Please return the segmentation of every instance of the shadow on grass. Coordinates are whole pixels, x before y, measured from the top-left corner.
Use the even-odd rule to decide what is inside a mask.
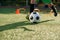
[[[51,20],[47,20],[39,22],[40,23],[42,23],[50,21],[54,21],[54,19],[49,19]]]
[[[0,31],[2,31],[11,29],[20,28],[25,30],[23,31],[35,31],[30,29],[29,29],[25,27],[21,27],[27,25],[31,25],[31,23],[26,22],[28,21],[24,21],[22,22],[18,22],[14,23],[1,26],[0,27]],[[18,28],[18,26],[19,26],[19,27]]]
[[[30,23],[26,21],[23,21],[23,22],[16,22],[17,23],[7,24],[7,25],[0,26],[0,31],[10,30],[9,29],[16,29],[16,28],[21,28],[21,29],[24,29],[24,31],[35,31],[31,29],[22,26],[26,26],[26,25],[37,25],[33,23]],[[53,20],[45,20],[45,21],[41,21],[41,22],[39,22],[39,23],[44,23],[44,22],[53,21]],[[38,24],[38,23],[37,23]],[[19,26],[19,27],[18,27]]]

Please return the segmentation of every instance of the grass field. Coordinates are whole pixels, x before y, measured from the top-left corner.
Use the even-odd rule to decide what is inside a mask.
[[[29,22],[29,21],[25,19],[26,15],[27,14],[21,14],[23,13],[17,14],[15,14],[14,10],[12,14],[12,12],[8,12],[7,15],[5,12],[5,14],[1,12],[0,13],[0,40],[60,40],[60,15],[59,13],[57,17],[52,16],[54,15],[46,14],[42,14],[45,12],[42,13],[41,11],[40,17],[41,15],[41,19],[39,23],[37,24],[33,24]]]

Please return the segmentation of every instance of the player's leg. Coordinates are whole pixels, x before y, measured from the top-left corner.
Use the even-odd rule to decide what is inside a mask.
[[[52,3],[51,6],[49,6],[53,11],[54,13],[55,18],[57,15],[57,9],[56,8]]]
[[[48,7],[52,9],[54,13],[55,18],[57,15],[57,10],[55,6],[53,5],[52,0],[43,0],[41,1],[45,4],[49,6]]]
[[[29,20],[29,16],[31,13],[32,11],[33,13],[34,8],[34,4],[30,4],[30,10],[26,17],[27,20]]]
[[[29,19],[29,16],[31,13],[32,12],[35,10],[33,9],[37,7],[37,1],[35,0],[30,0],[30,11],[26,17],[26,19],[30,20]]]
[[[30,4],[30,13],[33,12],[34,8],[34,4]]]

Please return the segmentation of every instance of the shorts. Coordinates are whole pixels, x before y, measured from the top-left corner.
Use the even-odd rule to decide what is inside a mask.
[[[52,2],[52,0],[40,0],[45,4],[51,4]]]

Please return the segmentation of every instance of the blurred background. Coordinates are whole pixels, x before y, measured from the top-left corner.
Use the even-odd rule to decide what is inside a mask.
[[[17,6],[21,6],[19,7],[23,6],[21,7],[28,6],[29,6],[29,0],[0,0],[0,7],[5,6],[9,7],[8,6],[12,7],[15,6],[16,7]],[[60,6],[60,0],[52,0],[52,1],[55,5]],[[44,5],[41,0],[39,2],[40,7],[41,6]]]
[[[29,4],[30,0],[0,0],[0,8],[25,8],[27,10],[29,8]],[[44,9],[48,10],[50,8],[46,8],[46,7],[42,2],[41,0],[40,0],[38,4],[38,8],[40,8],[40,10],[44,10]],[[58,10],[60,10],[60,0],[52,0],[52,1],[55,5]]]

